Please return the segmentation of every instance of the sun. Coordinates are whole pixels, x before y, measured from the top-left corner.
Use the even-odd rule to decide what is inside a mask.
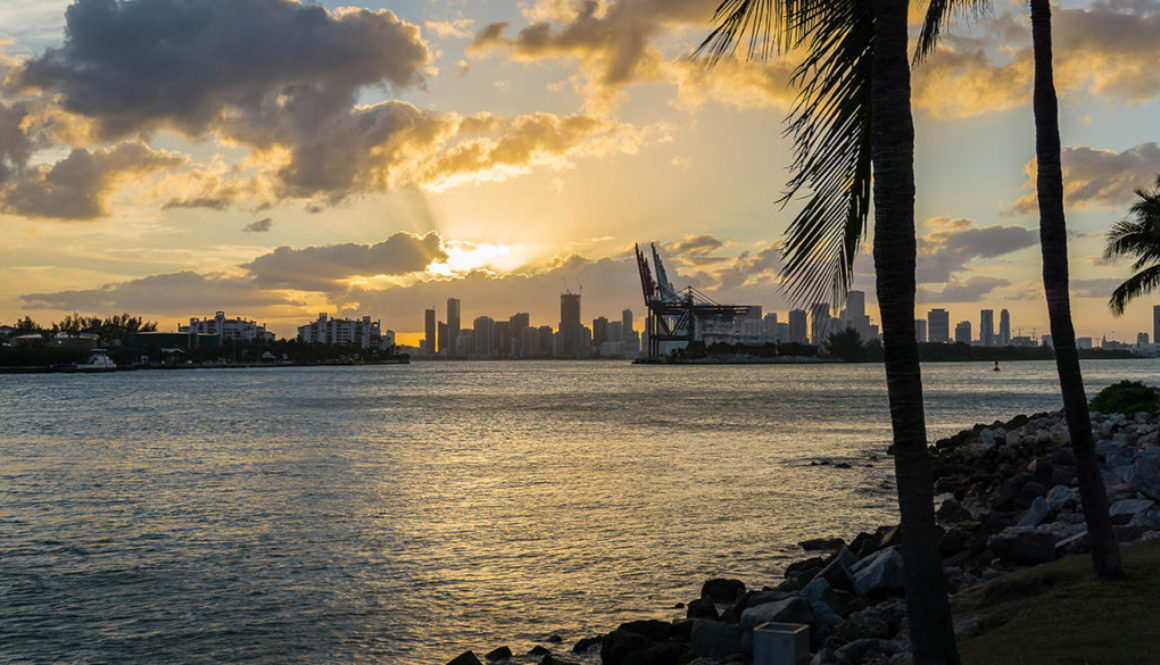
[[[442,277],[460,276],[475,271],[484,271],[494,273],[509,272],[523,263],[521,253],[517,249],[506,245],[486,243],[475,243],[463,241],[444,241],[444,249],[447,256],[443,261],[434,262],[426,268],[429,273]]]

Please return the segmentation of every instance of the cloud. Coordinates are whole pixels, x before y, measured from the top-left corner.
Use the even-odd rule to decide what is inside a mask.
[[[472,37],[471,29],[475,20],[468,18],[457,18],[443,21],[425,21],[423,25],[430,32],[439,37],[446,38],[457,38],[464,39]]]
[[[379,275],[403,275],[424,270],[432,262],[448,258],[442,239],[435,231],[422,236],[400,232],[381,242],[371,245],[351,243],[299,249],[283,246],[240,266],[249,272],[256,284],[264,288],[327,292],[346,288],[345,280],[357,277],[371,277]]]
[[[1120,153],[1088,147],[1065,148],[1061,155],[1066,205],[1077,208],[1093,206],[1124,207],[1135,200],[1134,191],[1151,186],[1160,170],[1160,146],[1153,142],[1140,144]],[[1011,213],[1023,215],[1037,213],[1036,178],[1036,163],[1033,159],[1024,167],[1028,178],[1023,187],[1030,192],[1020,197],[1010,208]]]
[[[248,232],[254,232],[261,233],[268,232],[272,228],[273,222],[272,218],[266,217],[249,223],[243,227],[243,231]]]
[[[1154,37],[1160,33],[1160,3],[1155,0],[1098,0],[1086,6],[1053,8],[1053,66],[1057,90],[1061,97],[1110,99],[1129,104],[1145,104],[1160,96],[1160,41]],[[983,21],[985,37],[977,40],[948,34],[937,51],[914,73],[914,105],[940,118],[961,118],[1030,104],[1034,69],[1029,20],[1025,13],[1006,13]]]
[[[710,253],[724,247],[725,243],[712,234],[698,234],[696,235],[687,235],[679,241],[665,244],[664,252],[674,255],[702,255]]]
[[[954,273],[964,270],[972,260],[982,258],[993,258],[1034,245],[1038,240],[1036,232],[1020,226],[1005,226],[993,225],[979,228],[973,220],[962,218],[937,217],[926,222],[932,231],[918,239],[918,258],[916,276],[920,283],[943,283],[952,282]]]
[[[960,303],[981,302],[996,288],[1010,286],[1011,282],[1006,279],[987,276],[975,276],[962,281],[948,282],[938,293],[921,286],[916,297],[919,302],[930,303]]]
[[[1123,278],[1102,278],[1080,279],[1071,279],[1069,283],[1070,289],[1074,296],[1079,297],[1088,297],[1106,299],[1110,298],[1113,291],[1126,279],[1127,275]]]
[[[0,103],[0,185],[21,172],[36,148],[34,139],[25,131],[24,124],[29,114],[29,110],[26,104],[10,104]]]
[[[64,159],[52,165],[28,169],[19,178],[0,189],[0,204],[4,212],[31,217],[64,220],[89,220],[109,215],[108,198],[126,178],[178,167],[185,163],[186,157],[173,153],[153,150],[141,142],[132,141],[93,151],[77,147]]]
[[[99,120],[103,137],[116,138],[172,127],[190,136],[201,136],[225,119],[257,121],[272,107],[290,108],[302,123],[351,107],[360,87],[387,83],[399,89],[419,85],[431,56],[416,27],[399,20],[392,12],[347,9],[329,12],[323,7],[286,0],[130,0],[123,2],[77,0],[66,12],[65,44],[28,60],[10,75],[10,87],[18,91],[40,89],[59,94],[66,110]]]
[[[188,316],[193,312],[232,309],[262,308],[301,304],[283,294],[256,288],[250,280],[214,274],[204,275],[188,271],[155,275],[118,283],[107,284],[95,289],[26,294],[19,297],[25,306],[32,308],[80,311],[126,311],[143,312],[151,315],[164,314]]]

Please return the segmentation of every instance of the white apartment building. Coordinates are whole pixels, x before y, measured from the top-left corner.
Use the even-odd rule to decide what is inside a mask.
[[[223,340],[246,341],[253,341],[257,340],[272,341],[276,338],[272,332],[268,332],[264,324],[258,324],[253,321],[240,318],[226,318],[224,311],[217,311],[214,317],[202,319],[194,318],[189,318],[189,326],[178,326],[178,333],[189,333],[219,335]]]
[[[305,342],[341,345],[353,345],[362,348],[388,348],[395,344],[395,333],[391,329],[382,334],[380,321],[371,321],[370,316],[364,316],[360,319],[345,319],[329,318],[326,313],[320,313],[317,320],[304,326],[298,327],[298,339]]]

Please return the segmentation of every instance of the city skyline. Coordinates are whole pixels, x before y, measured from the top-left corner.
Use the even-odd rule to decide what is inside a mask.
[[[104,41],[102,34],[140,23],[143,2],[42,1],[1,6],[0,221],[8,243],[0,259],[0,321],[133,311],[167,326],[194,311],[245,311],[282,336],[321,310],[349,317],[376,316],[407,340],[424,334],[412,313],[455,294],[492,312],[509,300],[547,303],[563,284],[583,287],[586,301],[609,313],[637,304],[632,243],[656,239],[669,259],[673,284],[693,284],[717,301],[761,304],[768,312],[792,309],[778,288],[782,232],[797,208],[774,206],[791,153],[782,132],[793,53],[765,64],[729,59],[709,73],[686,58],[707,32],[714,3],[676,2],[645,12],[628,0],[611,0],[592,16],[570,2],[424,3],[323,2],[318,8],[287,1],[199,3],[200,21],[168,21],[186,6],[173,0],[151,1],[152,31],[131,43]],[[1024,6],[1004,1],[979,20],[955,22],[937,53],[915,71],[919,310],[1008,309],[1026,330],[1046,331],[1035,208],[1028,27]],[[1160,87],[1153,78],[1160,3],[1062,0],[1055,17],[1059,45],[1057,52],[1074,319],[1079,336],[1127,338],[1152,328],[1149,298],[1130,305],[1123,319],[1110,317],[1105,301],[1130,266],[1101,259],[1105,234],[1160,171],[1154,119],[1160,109]],[[876,311],[870,239],[856,261],[852,287],[867,293],[867,312]],[[217,50],[189,47],[158,68],[144,67],[151,43],[217,44]],[[307,17],[316,30],[318,54],[286,49]],[[530,308],[532,320],[554,324],[553,305]],[[141,90],[170,91],[143,104]],[[76,24],[65,32],[69,6]]]

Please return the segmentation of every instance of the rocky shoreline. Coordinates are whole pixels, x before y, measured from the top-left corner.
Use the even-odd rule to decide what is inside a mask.
[[[715,579],[704,582],[700,596],[684,604],[685,618],[671,622],[652,620],[626,622],[610,632],[551,649],[539,645],[526,654],[515,654],[506,646],[490,650],[482,658],[468,650],[447,665],[502,663],[637,665],[719,665],[750,662],[755,628],[767,622],[809,624],[811,662],[817,665],[874,665],[910,660],[903,589],[899,526],[887,525],[848,538],[826,537],[799,543],[811,555],[786,567],[783,580],[753,590],[740,580]],[[1017,417],[1008,422],[980,425],[937,442],[932,448],[938,522],[945,533],[939,546],[951,594],[1012,570],[1087,551],[1086,528],[1078,494],[1074,458],[1062,412]],[[1160,538],[1160,416],[1092,413],[1093,429],[1116,532],[1121,544]],[[962,640],[982,631],[978,616],[955,616],[956,632]]]

